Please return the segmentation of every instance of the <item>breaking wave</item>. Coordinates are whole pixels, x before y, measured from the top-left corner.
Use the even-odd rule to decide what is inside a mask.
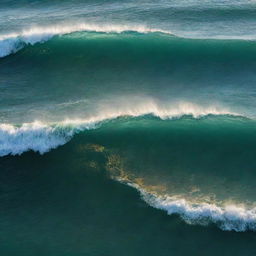
[[[4,57],[9,55],[18,51],[27,45],[33,45],[37,43],[42,43],[50,39],[54,36],[59,35],[69,34],[70,33],[83,31],[88,32],[114,33],[121,33],[131,31],[129,32],[148,33],[152,33],[156,32],[168,34],[171,34],[171,32],[159,29],[154,29],[143,26],[106,25],[101,25],[80,24],[72,26],[57,26],[42,28],[34,28],[18,33],[13,33],[4,35],[0,35],[0,57]]]
[[[197,105],[189,103],[178,104],[175,108],[163,108],[152,102],[147,104],[142,104],[138,106],[123,108],[118,111],[114,111],[113,109],[105,109],[104,113],[85,119],[80,119],[66,120],[56,123],[45,123],[38,121],[31,123],[25,123],[20,125],[6,124],[0,124],[0,156],[4,156],[9,154],[14,155],[19,155],[27,151],[32,150],[41,154],[48,152],[48,151],[64,144],[70,140],[75,134],[85,130],[98,128],[103,122],[125,116],[130,118],[148,115],[154,116],[164,120],[166,119],[179,118],[189,115],[195,118],[211,115],[238,115],[234,113],[214,107],[203,108]]]
[[[59,36],[73,33],[78,32],[84,32],[107,33],[105,34],[111,33],[118,34],[132,32],[142,34],[155,33],[159,33],[167,35],[171,35],[173,37],[186,39],[209,40],[213,40],[224,41],[228,40],[251,41],[255,41],[255,37],[237,36],[218,36],[208,37],[210,36],[189,35],[176,34],[171,31],[162,29],[153,28],[142,25],[113,25],[109,24],[101,25],[81,23],[74,25],[59,25],[48,27],[36,27],[26,30],[20,32],[5,34],[0,35],[0,58],[5,57],[18,51],[29,45],[33,45],[37,43],[43,43],[49,40],[55,36]]]

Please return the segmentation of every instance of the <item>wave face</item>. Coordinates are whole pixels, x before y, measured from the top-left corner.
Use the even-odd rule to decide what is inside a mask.
[[[223,116],[210,116],[199,119],[189,117],[173,120],[161,120],[142,117],[135,120],[118,120],[103,127],[96,133],[100,141],[104,141],[104,147],[88,146],[89,150],[101,151],[107,159],[106,168],[112,178],[138,190],[144,200],[152,207],[163,210],[170,215],[178,215],[188,224],[205,226],[213,223],[223,230],[241,232],[256,230],[256,218],[254,184],[254,172],[255,164],[253,158],[254,153],[247,155],[241,154],[244,147],[254,151],[255,135],[254,121],[242,118],[222,115]],[[107,145],[111,145],[111,151]]]

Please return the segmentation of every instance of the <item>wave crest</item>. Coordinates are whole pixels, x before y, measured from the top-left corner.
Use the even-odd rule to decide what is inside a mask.
[[[102,106],[103,111],[97,115],[84,119],[69,119],[56,123],[45,123],[37,121],[32,123],[25,123],[19,126],[10,124],[0,124],[0,156],[4,156],[9,154],[14,155],[18,155],[30,150],[43,154],[59,146],[63,145],[67,142],[77,133],[85,130],[97,128],[102,122],[115,119],[123,116],[136,117],[150,115],[157,117],[164,120],[168,119],[177,118],[188,115],[192,116],[194,118],[210,115],[238,115],[228,111],[214,107],[203,107],[190,103],[181,103],[173,107],[162,107],[153,101],[145,100],[142,104],[134,104],[133,108],[130,104],[114,107]]]
[[[151,33],[158,32],[168,34],[172,33],[169,31],[158,29],[149,28],[145,26],[112,25],[96,25],[81,23],[83,24],[79,24],[71,26],[55,26],[42,28],[38,27],[23,31],[19,33],[15,33],[0,35],[0,57],[4,57],[9,55],[18,51],[27,45],[33,45],[36,43],[42,43],[50,39],[54,36],[59,35],[70,34],[70,33],[83,31],[90,32],[115,33],[121,33],[131,31],[141,33]]]

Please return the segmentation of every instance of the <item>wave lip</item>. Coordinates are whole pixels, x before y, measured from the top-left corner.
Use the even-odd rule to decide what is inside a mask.
[[[97,25],[81,23],[76,25],[71,26],[55,26],[42,28],[38,27],[23,31],[19,33],[15,33],[0,35],[0,58],[7,56],[18,51],[23,48],[27,45],[33,45],[36,43],[42,43],[50,39],[54,36],[59,35],[70,34],[70,33],[83,31],[90,32],[115,33],[121,33],[131,31],[141,33],[151,33],[158,32],[167,34],[171,34],[171,32],[166,30],[157,29],[149,28],[145,26],[139,25],[135,26],[121,25]]]
[[[137,189],[140,193],[143,199],[152,207],[166,211],[168,215],[176,214],[180,216],[186,223],[191,224],[207,225],[211,223],[215,224],[223,230],[228,231],[244,232],[247,231],[256,231],[256,208],[248,209],[244,207],[235,205],[227,205],[222,207],[214,204],[206,203],[194,203],[190,202],[185,199],[180,199],[176,197],[166,196],[158,196],[154,194],[148,192],[141,188],[137,184],[131,183],[127,184]]]

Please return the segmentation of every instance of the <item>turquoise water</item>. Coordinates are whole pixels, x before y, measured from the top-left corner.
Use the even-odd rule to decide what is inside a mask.
[[[255,255],[256,207],[255,203],[256,167],[255,73],[256,65],[255,3],[251,1],[102,1],[16,1],[5,0],[0,3],[0,249],[1,255],[55,255],[108,255]]]

